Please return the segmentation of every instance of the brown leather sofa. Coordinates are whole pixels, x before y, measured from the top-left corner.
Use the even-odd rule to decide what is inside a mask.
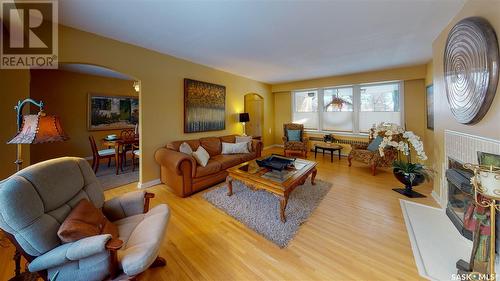
[[[161,167],[161,182],[169,186],[179,197],[185,197],[212,186],[217,183],[224,181],[227,175],[226,169],[261,156],[262,144],[261,140],[252,140],[251,149],[250,153],[242,154],[222,155],[222,142],[234,143],[236,134],[220,137],[209,137],[196,140],[174,141],[169,143],[164,147],[157,150],[155,154],[156,161]],[[200,145],[209,153],[210,157],[207,166],[203,167],[197,164],[196,160],[192,156],[179,151],[179,146],[184,142],[188,143],[194,152]]]

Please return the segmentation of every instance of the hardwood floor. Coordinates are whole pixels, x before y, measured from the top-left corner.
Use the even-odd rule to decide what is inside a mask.
[[[376,176],[372,176],[369,167],[358,163],[349,168],[345,157],[330,164],[330,156],[318,156],[318,179],[334,183],[333,187],[306,223],[302,226],[287,248],[281,249],[205,201],[199,193],[184,199],[177,197],[163,185],[153,187],[147,190],[156,194],[153,204],[167,203],[171,211],[171,218],[161,254],[167,261],[167,267],[151,269],[140,275],[139,280],[421,280],[417,271],[400,208],[399,198],[436,206],[433,198],[408,199],[390,189],[400,185],[389,170],[380,170]],[[0,251],[0,280],[7,280],[13,271],[12,246]],[[106,199],[137,189],[135,183],[106,191]],[[416,188],[420,192],[429,196],[433,185],[427,184]],[[265,150],[265,153],[282,153],[280,149]],[[314,160],[312,152],[308,158]]]

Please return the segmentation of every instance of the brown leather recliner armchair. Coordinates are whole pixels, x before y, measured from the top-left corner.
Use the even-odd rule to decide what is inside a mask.
[[[262,146],[262,141],[258,140],[252,140],[250,153],[240,154],[222,155],[222,142],[227,142],[234,143],[236,134],[222,137],[210,137],[193,140],[172,141],[156,151],[155,156],[156,161],[161,167],[161,182],[167,185],[177,195],[181,197],[185,197],[212,186],[225,180],[227,175],[226,169],[261,156]],[[179,151],[179,146],[184,142],[188,143],[194,152],[201,145],[210,155],[210,159],[205,167],[200,166],[192,156]]]

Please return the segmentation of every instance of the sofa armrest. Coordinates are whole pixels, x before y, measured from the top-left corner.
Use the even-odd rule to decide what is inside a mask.
[[[368,144],[351,144],[351,148],[354,150],[355,149],[362,149],[366,150],[368,146]]]
[[[174,172],[175,172],[179,175],[183,175],[182,174],[181,164],[185,161],[189,162],[191,165],[191,176],[194,177],[196,170],[196,160],[191,156],[184,153],[165,148],[159,148],[155,153],[155,158],[156,162],[162,166],[167,168]]]
[[[251,142],[251,144],[252,152],[256,152],[256,156],[257,158],[261,156],[261,153],[263,149],[263,142],[261,140],[257,140],[253,139]]]
[[[147,194],[152,194],[142,191],[133,191],[135,192],[130,192],[106,201],[104,203],[102,210],[103,212],[109,220],[114,221],[130,216],[144,213],[150,207],[146,208],[146,200],[149,206],[149,198],[152,197],[147,198]]]
[[[61,265],[68,262],[83,259],[108,250],[106,246],[112,235],[106,234],[88,237],[71,243],[63,244],[36,258],[30,263],[28,267],[31,272],[35,272],[44,270]]]

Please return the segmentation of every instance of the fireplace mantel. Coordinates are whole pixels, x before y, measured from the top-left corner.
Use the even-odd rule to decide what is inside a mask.
[[[496,154],[500,154],[500,140],[492,139],[451,130],[445,130],[444,135],[445,157],[441,160],[444,161],[442,166],[439,198],[436,198],[443,209],[448,205],[448,190],[445,172],[448,168],[448,159],[451,158],[463,163],[470,163],[477,164],[477,151],[486,152]]]

